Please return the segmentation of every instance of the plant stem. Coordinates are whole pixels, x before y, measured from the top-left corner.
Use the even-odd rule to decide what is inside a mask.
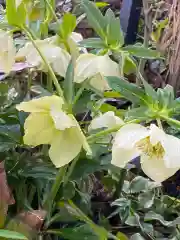
[[[144,44],[143,42],[144,47],[148,47],[149,45],[149,38],[150,38],[149,34],[151,30],[150,28],[153,28],[150,26],[151,22],[151,18],[149,14],[149,4],[147,0],[143,0],[142,3],[143,1],[144,18],[145,25],[144,34]],[[144,71],[146,60],[144,59],[140,59],[138,70],[143,77],[144,77]],[[141,84],[140,79],[136,78],[136,82],[138,86],[139,85]]]
[[[163,130],[162,122],[161,122],[160,118],[158,118],[156,119],[158,127]]]
[[[56,77],[54,72],[52,68],[43,54],[36,43],[29,28],[25,26],[22,27],[23,30],[26,34],[29,39],[32,43],[35,48],[38,52],[45,64],[48,70],[49,74],[52,79],[57,91],[58,95],[62,97],[63,97],[63,92],[60,86],[57,78]]]
[[[56,15],[55,11],[54,10],[49,2],[49,0],[45,0],[46,3],[49,10],[53,16],[56,21],[58,22],[59,20]]]
[[[67,166],[65,166],[60,168],[58,173],[57,174],[56,178],[51,190],[46,199],[43,205],[43,209],[47,210],[47,212],[52,212],[48,210],[52,209],[53,202],[62,183],[67,169]]]
[[[95,134],[90,135],[92,136],[87,137],[88,142],[92,143],[93,142],[98,138],[102,137],[109,134],[117,131],[122,127],[127,124],[134,123],[140,122],[139,121],[138,119],[134,119],[134,120],[127,122],[123,124],[118,125],[112,128],[106,129],[99,132]]]
[[[120,179],[119,180],[116,186],[116,190],[114,194],[114,199],[118,199],[120,197],[124,183],[126,177],[127,171],[126,169],[121,169]]]
[[[180,121],[172,118],[161,115],[160,118],[163,118],[161,119],[165,120],[170,123],[174,124],[179,127],[180,127]]]
[[[64,181],[63,186],[65,186],[67,184],[70,177],[74,169],[79,158],[79,156],[78,156],[72,161],[71,165],[70,165],[66,175],[64,178]]]

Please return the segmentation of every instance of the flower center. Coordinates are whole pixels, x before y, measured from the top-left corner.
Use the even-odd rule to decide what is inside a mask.
[[[137,149],[141,151],[144,154],[148,155],[148,156],[153,158],[154,157],[159,158],[157,159],[162,159],[164,155],[165,152],[163,147],[162,146],[160,142],[156,143],[158,144],[152,145],[150,141],[150,137],[147,137],[139,141],[136,145]]]

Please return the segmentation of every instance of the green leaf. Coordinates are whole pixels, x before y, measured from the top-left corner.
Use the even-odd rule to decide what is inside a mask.
[[[78,43],[78,45],[83,47],[90,48],[102,49],[106,48],[106,46],[103,41],[99,38],[87,38],[89,39],[84,39],[84,40]]]
[[[71,180],[76,180],[78,179],[87,177],[88,175],[98,171],[105,170],[107,170],[109,166],[108,164],[102,164],[98,161],[91,159],[79,159],[70,177]]]
[[[63,228],[59,230],[53,230],[51,231],[53,234],[62,236],[66,239],[71,240],[99,240],[98,236],[95,234],[94,233],[87,224],[85,224],[78,227],[72,228]]]
[[[135,177],[131,182],[130,187],[132,193],[138,193],[140,192],[148,189],[148,181],[150,181],[146,178],[139,176]]]
[[[132,55],[140,58],[151,59],[155,59],[160,58],[160,53],[154,50],[147,48],[146,48],[142,45],[143,46],[137,45],[131,45],[127,46],[121,49],[125,51],[126,51]]]
[[[140,73],[139,73],[144,86],[144,87],[146,94],[149,98],[149,99],[151,102],[156,101],[158,100],[158,96],[156,91],[154,89],[143,77],[143,75],[142,77]]]
[[[131,240],[146,240],[140,235],[142,234],[137,233],[135,234],[133,234],[130,239]]]
[[[70,213],[75,216],[76,216],[76,218],[80,220],[85,222],[99,238],[99,240],[107,240],[108,233],[106,229],[97,225],[87,216],[71,201],[69,199],[69,204],[64,203],[66,204],[65,205]]]
[[[88,21],[89,24],[104,41],[106,37],[105,31],[106,27],[106,23],[104,17],[101,12],[96,6],[93,2],[87,0],[83,0],[82,3],[83,10],[85,11]]]
[[[106,2],[95,2],[95,4],[98,8],[102,8],[108,6],[110,4]]]
[[[134,59],[130,56],[128,55],[130,54],[126,54],[125,57],[123,69],[123,72],[128,75],[136,72],[137,71],[137,67]]]
[[[62,19],[62,22],[60,26],[59,33],[61,37],[63,40],[67,40],[67,39],[69,36],[74,30],[76,26],[76,16],[75,16],[70,13],[65,13]]]
[[[118,92],[127,99],[133,102],[134,103],[138,103],[140,102],[146,105],[148,105],[148,103],[146,99],[147,98],[143,90],[134,84],[130,83],[127,81],[121,78],[115,77],[109,76],[111,77],[106,77],[107,80],[109,85],[112,89],[113,91],[117,91]]]
[[[72,104],[73,100],[74,92],[74,68],[72,60],[71,60],[68,66],[64,82],[64,95],[66,100],[69,105]]]
[[[17,9],[16,6],[16,1],[14,0],[6,0],[6,11],[8,23],[13,26],[16,26],[21,27],[24,23],[25,25],[26,19],[26,11],[24,2],[21,3]]]
[[[172,227],[180,224],[180,217],[178,217],[173,221],[166,221],[163,216],[152,211],[151,211],[147,213],[146,214],[144,218],[145,221],[150,221],[155,220],[159,221],[162,225],[168,227]]]
[[[0,237],[2,237],[8,239],[17,239],[15,240],[19,239],[28,240],[28,238],[27,238],[21,234],[13,231],[0,229]]]
[[[123,33],[121,29],[119,18],[120,17],[116,18],[113,11],[109,8],[106,12],[105,18],[106,24],[107,43],[111,46],[117,48],[117,46],[120,47],[123,45],[124,45],[124,38]]]
[[[153,205],[154,201],[154,198],[155,196],[153,191],[146,191],[148,192],[141,193],[138,197],[139,204],[144,208],[149,208]]]

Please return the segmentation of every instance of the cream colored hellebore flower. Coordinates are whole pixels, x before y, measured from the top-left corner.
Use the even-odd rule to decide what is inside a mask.
[[[63,110],[63,101],[61,97],[55,96],[48,96],[37,99],[34,99],[28,102],[23,102],[15,107],[20,111],[30,112],[31,113],[27,118],[24,125],[25,130],[24,141],[25,144],[33,146],[37,146],[41,144],[50,144],[49,156],[52,161],[57,168],[61,167],[67,164],[73,160],[80,152],[82,147],[86,150],[88,154],[91,154],[91,151],[84,135],[81,130],[80,126],[73,116],[73,115],[65,113]]]
[[[44,40],[37,40],[35,41],[40,50],[43,54],[44,56],[52,67],[55,72],[56,73],[64,78],[66,73],[71,57],[69,53],[63,49],[55,45],[50,43],[50,39],[46,39]],[[45,71],[46,72],[47,70],[41,57],[31,42],[27,42],[24,47],[20,49],[16,55],[16,59],[21,59],[25,58],[26,62],[33,67],[37,67],[41,70]]]
[[[92,130],[93,130],[101,128],[112,128],[119,125],[123,125],[124,123],[124,121],[120,118],[116,116],[115,115],[113,111],[109,111],[105,113],[100,115],[101,116],[96,117],[92,120],[90,125],[89,126],[89,131]]]
[[[180,139],[173,136],[167,134],[162,130],[155,125],[154,124],[150,125],[149,129],[145,127],[138,124],[127,124],[120,129],[117,133],[115,137],[112,149],[112,161],[111,163],[119,167],[124,168],[126,164],[134,158],[140,155],[140,159],[142,168],[145,174],[153,180],[160,183],[176,173],[180,167]]]
[[[83,54],[81,55],[80,55],[76,62],[75,69],[75,80],[73,80],[77,83],[82,83],[85,79],[90,79],[90,85],[91,85],[96,89],[100,91],[103,91],[111,89],[110,88],[107,82],[104,77],[107,76],[120,76],[119,67],[117,63],[111,60],[109,56],[107,55],[102,56],[98,56],[93,54]]]
[[[16,50],[14,46],[13,39],[10,34],[2,30],[0,30],[0,71],[7,73],[9,73],[11,70],[15,62],[15,58]]]

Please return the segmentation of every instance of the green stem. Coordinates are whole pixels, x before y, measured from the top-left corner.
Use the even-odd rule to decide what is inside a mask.
[[[51,190],[46,199],[43,205],[43,209],[47,210],[47,212],[51,212],[52,211],[48,211],[52,209],[53,202],[62,183],[67,169],[67,166],[65,166],[60,168],[58,173],[57,174],[56,178]]]
[[[116,186],[116,190],[114,194],[114,199],[116,199],[120,198],[122,190],[124,183],[126,177],[127,171],[126,169],[121,169],[120,179],[119,180]]]
[[[162,116],[159,117],[162,118],[164,120],[165,120],[170,123],[174,124],[179,127],[180,127],[180,121],[177,120],[172,118],[168,117],[162,115]]]
[[[70,166],[69,167],[68,171],[65,177],[64,176],[64,181],[63,185],[65,186],[67,184],[70,177],[74,169],[79,158],[79,156],[77,156],[72,162]]]
[[[158,118],[156,119],[158,127],[163,130],[162,122],[161,122],[160,118]]]
[[[139,121],[138,119],[134,119],[134,120],[127,122],[123,124],[118,125],[112,128],[106,129],[99,132],[95,134],[90,135],[92,136],[87,137],[88,142],[92,143],[93,142],[98,138],[102,137],[109,134],[117,131],[122,127],[127,124],[134,123],[140,122]]]
[[[55,12],[48,0],[45,0],[46,3],[49,10],[53,16],[56,21],[58,22],[59,20],[57,17]]]
[[[25,26],[22,27],[23,30],[26,34],[29,39],[32,43],[35,48],[38,52],[45,64],[48,70],[49,74],[50,75],[55,86],[58,94],[59,96],[63,97],[63,92],[60,86],[57,78],[56,77],[54,72],[52,68],[48,62],[46,58],[41,51],[35,41],[33,37],[29,28]]]

